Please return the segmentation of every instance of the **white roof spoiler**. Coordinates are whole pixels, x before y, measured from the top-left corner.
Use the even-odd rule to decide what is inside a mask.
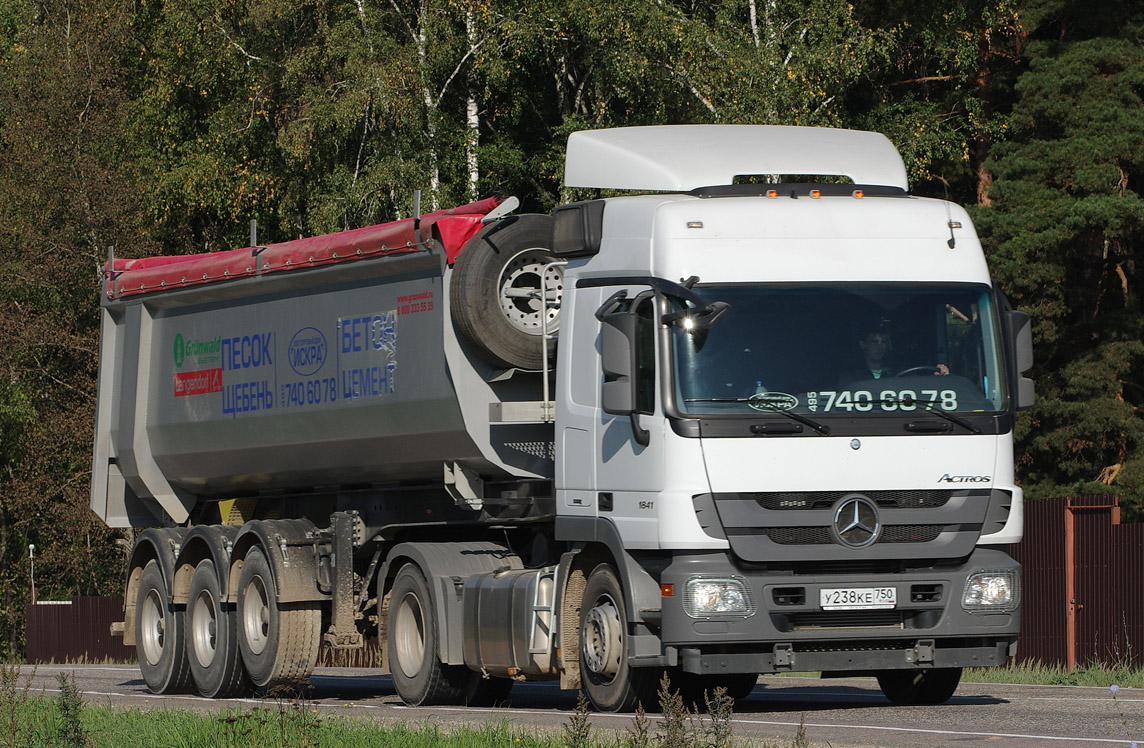
[[[688,191],[701,187],[733,184],[737,175],[825,175],[849,177],[856,184],[886,186],[909,190],[904,162],[894,145],[881,133],[829,128],[755,125],[676,125],[634,127],[579,131],[570,135],[566,155],[564,183],[569,187],[663,191]]]

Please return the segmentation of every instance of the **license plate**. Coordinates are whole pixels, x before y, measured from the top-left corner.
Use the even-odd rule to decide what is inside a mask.
[[[858,610],[891,609],[896,607],[896,587],[864,587],[862,588],[836,588],[820,590],[820,605],[823,610]]]

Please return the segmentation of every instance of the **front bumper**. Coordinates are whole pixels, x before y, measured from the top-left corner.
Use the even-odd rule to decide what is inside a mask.
[[[818,574],[746,570],[736,567],[725,553],[677,555],[663,573],[660,582],[677,590],[674,596],[662,598],[661,633],[666,665],[677,665],[691,674],[802,671],[851,672],[928,667],[977,667],[1001,665],[1014,654],[1020,624],[1019,596],[1003,611],[967,611],[962,605],[967,576],[982,570],[1013,570],[1019,576],[1019,564],[999,550],[978,548],[961,565],[914,568],[897,573],[840,569]],[[742,579],[755,605],[752,614],[714,614],[697,618],[685,613],[682,592],[693,577]],[[895,587],[898,597],[894,609],[828,611],[820,608],[820,589]]]

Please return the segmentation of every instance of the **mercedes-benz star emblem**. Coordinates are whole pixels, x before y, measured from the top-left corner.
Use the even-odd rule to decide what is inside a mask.
[[[847,496],[836,505],[833,526],[834,534],[838,542],[851,547],[858,548],[868,546],[876,541],[881,529],[876,505],[870,500],[861,496]]]

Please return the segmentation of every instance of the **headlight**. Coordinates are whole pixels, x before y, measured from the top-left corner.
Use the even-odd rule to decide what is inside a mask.
[[[1014,569],[980,571],[971,575],[967,580],[961,607],[968,611],[1012,611],[1018,607],[1020,594],[1019,585],[1019,571]]]
[[[690,617],[698,618],[727,615],[736,616],[747,616],[755,613],[755,605],[749,588],[744,579],[732,577],[708,578],[698,577],[687,580],[683,602],[684,610]]]

